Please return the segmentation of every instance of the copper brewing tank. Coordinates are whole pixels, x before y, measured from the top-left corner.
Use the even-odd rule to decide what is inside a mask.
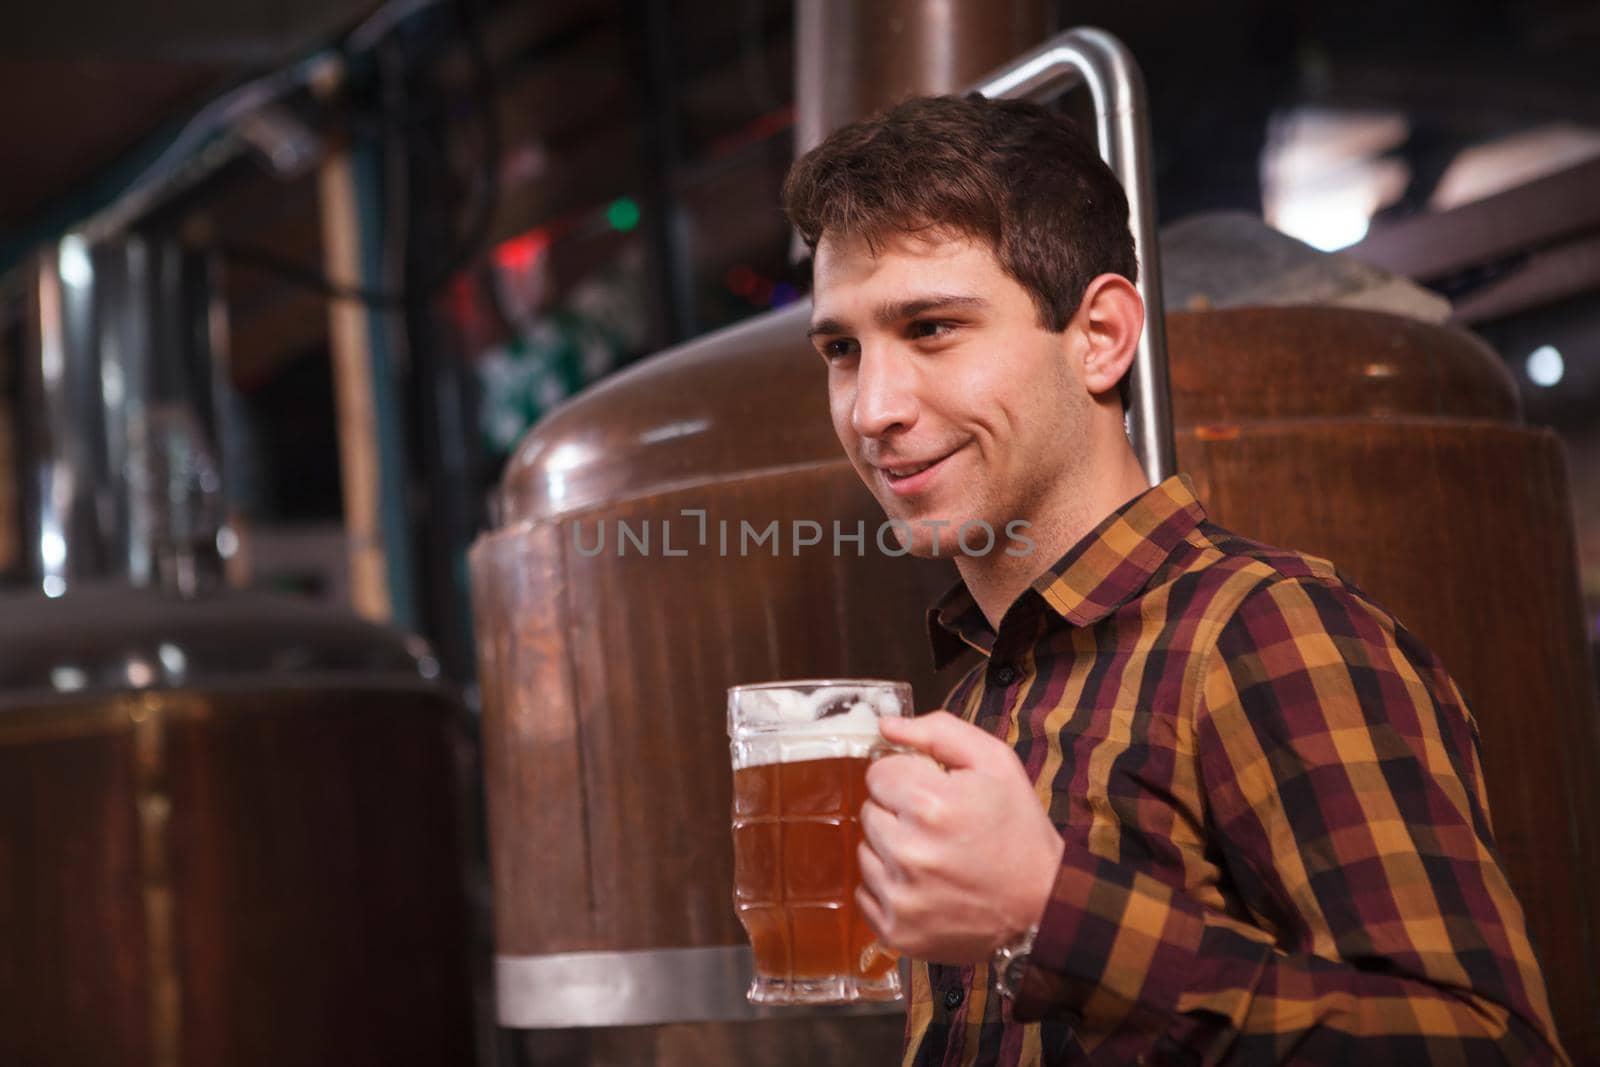
[[[883,516],[841,454],[828,421],[824,376],[803,337],[809,309],[802,303],[654,357],[580,396],[531,431],[508,467],[501,494],[504,522],[474,546],[471,563],[482,684],[501,1025],[529,1029],[527,1053],[610,1062],[892,1062],[900,1018],[790,1018],[757,1026],[725,1022],[755,1015],[739,1003],[745,943],[730,903],[729,774],[721,720],[725,686],[780,677],[862,675],[911,679],[921,707],[937,706],[953,679],[930,672],[922,613],[955,575],[947,563],[883,557],[814,549],[774,556],[720,551],[719,528],[810,519],[873,530]],[[1541,949],[1558,1022],[1577,1062],[1600,1058],[1600,910],[1592,887],[1600,885],[1600,727],[1584,642],[1563,458],[1553,434],[1520,425],[1512,383],[1493,352],[1465,333],[1380,313],[1307,307],[1168,314],[1177,468],[1192,475],[1215,520],[1251,536],[1330,557],[1427,641],[1454,672],[1477,715],[1498,842]]]
[[[209,311],[205,269],[170,240],[140,236],[93,248],[71,241],[33,257],[0,354],[19,373],[25,569],[0,596],[0,1032],[0,1062],[38,1067],[239,1067],[462,1064],[475,1056],[462,803],[467,733],[464,713],[421,641],[300,600],[222,588],[217,545],[217,472],[205,377]]]
[[[7,961],[0,969],[0,1062],[38,1067],[208,1067],[215,1064],[424,1065],[471,1062],[474,1050],[458,786],[466,735],[455,698],[420,674],[418,650],[378,626],[267,595],[218,594],[195,604],[113,585],[78,589],[56,600],[16,593],[0,598],[0,925]]]

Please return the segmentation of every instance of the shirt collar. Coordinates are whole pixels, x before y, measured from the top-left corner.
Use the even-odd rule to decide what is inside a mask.
[[[1053,565],[1033,581],[1031,588],[1045,603],[1070,624],[1081,627],[1092,626],[1142,590],[1180,544],[1205,518],[1204,508],[1195,497],[1193,486],[1186,475],[1176,475],[1134,497],[1100,522]],[[956,583],[928,613],[928,630],[936,667],[942,667],[967,645],[987,655],[994,645],[994,633],[963,582]]]

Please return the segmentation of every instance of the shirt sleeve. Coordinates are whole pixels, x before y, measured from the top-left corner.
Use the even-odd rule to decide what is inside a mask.
[[[1137,1027],[1151,1036],[1153,1058],[1205,1063],[1565,1063],[1521,910],[1493,848],[1473,725],[1458,690],[1428,651],[1385,613],[1337,581],[1283,579],[1258,585],[1223,627],[1203,669],[1193,734],[1220,866],[1247,913],[1232,917],[1202,905],[1159,879],[1068,844],[1015,1009],[1020,1020],[1066,1009],[1082,1016],[1086,1033]]]

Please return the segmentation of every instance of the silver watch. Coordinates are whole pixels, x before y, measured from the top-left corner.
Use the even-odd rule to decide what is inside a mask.
[[[996,949],[991,957],[991,970],[996,988],[1001,995],[1010,1000],[1015,1000],[1038,932],[1038,925],[1033,925],[1024,932]]]

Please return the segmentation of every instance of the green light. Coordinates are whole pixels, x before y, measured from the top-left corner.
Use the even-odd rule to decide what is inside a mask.
[[[640,209],[638,205],[631,197],[621,197],[612,202],[607,209],[607,220],[614,229],[620,231],[630,231],[638,225],[640,218]]]

